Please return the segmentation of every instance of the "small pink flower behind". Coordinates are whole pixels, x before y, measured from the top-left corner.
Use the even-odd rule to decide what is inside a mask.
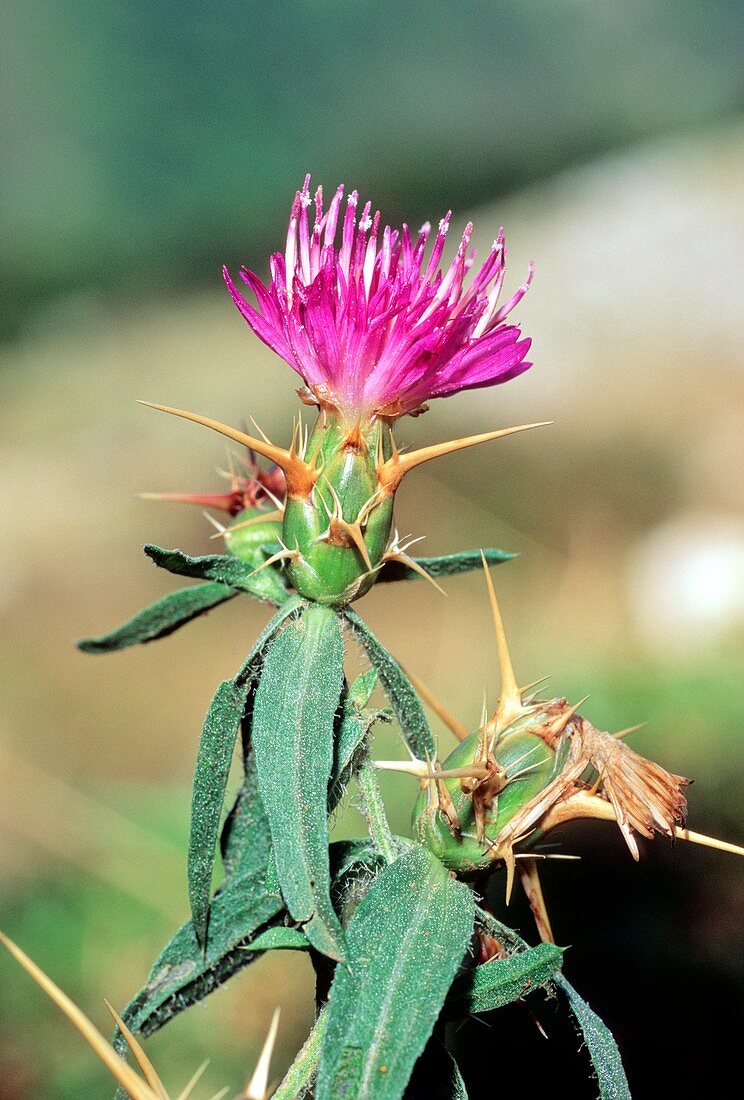
[[[431,398],[449,395],[468,388],[500,384],[527,370],[530,339],[522,338],[518,327],[503,322],[527,291],[534,271],[505,304],[498,305],[504,279],[506,251],[502,230],[484,262],[465,286],[476,255],[470,247],[472,223],[467,224],[452,264],[443,272],[440,266],[451,214],[441,220],[427,259],[430,225],[424,225],[414,243],[406,224],[399,230],[381,226],[379,211],[371,217],[371,204],[366,203],[357,222],[358,192],[349,194],[342,219],[343,184],[324,213],[322,187],[315,192],[313,228],[309,223],[309,174],[292,205],[285,252],[272,255],[268,287],[252,272],[242,268],[241,277],[255,295],[257,307],[242,297],[225,268],[225,279],[235,302],[253,331],[304,379],[306,401],[339,411],[347,422],[415,413]]]

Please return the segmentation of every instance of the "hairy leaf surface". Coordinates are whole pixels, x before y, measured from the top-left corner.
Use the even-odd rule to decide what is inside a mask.
[[[328,860],[328,795],[334,760],[334,725],[343,683],[343,643],[340,621],[335,610],[313,603],[277,635],[267,651],[255,698],[252,734],[260,791],[270,824],[276,869],[283,896],[292,918],[304,925],[305,934],[318,951],[338,960],[344,957],[344,934],[330,901],[330,880]]]
[[[149,544],[144,547],[145,554],[158,566],[174,574],[204,580],[217,581],[247,593],[258,599],[280,606],[289,598],[290,594],[279,570],[269,567],[258,570],[253,566],[235,557],[227,555],[212,555],[192,557],[177,549],[167,550]]]
[[[417,1059],[425,1047],[472,934],[474,905],[469,887],[453,880],[440,862],[422,846],[416,846],[383,870],[360,902],[347,928],[348,966],[337,966],[328,1003],[328,1028],[324,1039],[316,1089],[317,1100],[380,1098],[397,1100],[403,1093]]]
[[[219,582],[210,582],[177,591],[166,596],[139,612],[120,627],[105,635],[80,641],[76,646],[83,652],[96,654],[121,650],[137,644],[143,644],[166,636],[216,606],[239,595],[238,590]]]
[[[215,852],[226,788],[237,735],[246,706],[249,693],[260,672],[264,651],[285,621],[299,610],[302,602],[294,600],[285,604],[266,627],[235,677],[221,684],[211,702],[202,731],[198,752],[194,779],[188,857],[189,898],[195,932],[202,945],[207,937],[212,879],[215,859]]]
[[[343,614],[352,631],[366,651],[370,661],[378,673],[383,687],[393,707],[408,745],[414,755],[423,760],[428,755],[434,758],[436,754],[436,747],[432,733],[417,694],[397,661],[383,646],[356,612],[348,607]]]
[[[562,975],[556,975],[555,982],[565,993],[583,1035],[590,1058],[596,1074],[601,1100],[631,1100],[631,1095],[618,1047],[613,1035],[600,1018]]]
[[[416,557],[412,560],[434,578],[451,576],[482,568],[481,550],[461,552],[449,555],[429,557]],[[423,579],[416,570],[399,561],[388,561],[378,574],[378,582]],[[482,552],[490,566],[514,559],[518,554],[494,548],[485,548]]]
[[[488,1012],[513,1002],[549,981],[560,968],[564,950],[552,944],[542,944],[501,959],[496,959],[480,965],[457,978],[447,999],[447,1009],[449,1015],[463,1015]]]

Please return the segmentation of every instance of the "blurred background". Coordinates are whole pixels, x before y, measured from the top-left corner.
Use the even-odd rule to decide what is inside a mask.
[[[252,414],[276,441],[287,441],[297,378],[251,335],[221,284],[220,264],[247,262],[265,276],[268,252],[282,245],[291,198],[307,170],[329,190],[341,179],[377,204],[390,224],[438,219],[451,205],[459,228],[472,216],[483,251],[504,224],[511,253],[506,287],[516,288],[534,258],[537,278],[516,316],[533,340],[534,369],[510,385],[458,396],[399,426],[411,446],[528,420],[553,419],[553,427],[469,451],[412,475],[399,494],[399,529],[426,536],[422,554],[496,544],[521,555],[494,572],[521,680],[548,675],[554,694],[592,695],[583,712],[606,730],[646,721],[632,745],[696,782],[690,793],[690,827],[743,843],[741,739],[744,692],[744,378],[741,321],[744,174],[741,54],[744,8],[721,0],[548,0],[384,3],[287,0],[281,5],[31,0],[4,10],[2,212],[5,246],[0,423],[0,641],[0,924],[107,1030],[104,996],[120,1007],[142,985],[152,960],[186,914],[185,852],[191,777],[201,721],[216,684],[240,664],[269,610],[238,599],[156,645],[103,658],[80,655],[73,641],[108,630],[178,584],[143,558],[142,542],[210,553],[210,527],[199,511],[136,500],[138,490],[217,490],[226,453],[216,436],[136,406],[137,397],[197,410],[236,425]],[[729,1073],[739,1072],[742,867],[732,856],[656,841],[634,866],[616,829],[586,825],[563,836],[581,862],[548,866],[544,884],[558,940],[571,945],[566,973],[618,1035],[635,1098],[721,1094]],[[203,1059],[211,1059],[201,1096],[224,1085],[238,1093],[278,999],[284,1008],[276,1073],[288,1066],[312,1018],[312,974],[305,958],[286,954],[264,958],[149,1041],[153,1058],[176,1093]],[[445,599],[423,584],[374,588],[360,608],[379,637],[469,726],[478,723],[484,687],[493,702],[499,685],[481,575],[451,579]],[[111,1095],[93,1056],[9,957],[0,958],[0,1096],[70,1099]],[[550,1003],[534,1006],[549,1039],[517,1008],[459,1031],[474,1097],[517,1083],[527,1098],[561,1082],[573,1097],[594,1096],[576,1038]],[[407,832],[414,781],[399,777],[384,788],[396,829]],[[362,833],[353,798],[336,834]],[[527,912],[516,902],[512,920],[533,938]],[[395,734],[384,734],[380,753],[400,753]]]

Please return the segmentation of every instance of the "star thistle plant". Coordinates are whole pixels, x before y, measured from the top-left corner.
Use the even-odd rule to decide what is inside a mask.
[[[308,177],[292,204],[285,251],[271,256],[269,283],[243,269],[244,295],[225,271],[230,295],[253,332],[300,375],[300,402],[315,409],[316,422],[308,432],[297,417],[287,448],[197,414],[159,405],[152,406],[209,427],[249,450],[232,461],[225,493],[148,493],[222,512],[226,521],[213,520],[226,552],[196,557],[150,545],[144,550],[159,567],[200,582],[166,596],[108,635],[79,643],[84,652],[103,653],[163,637],[221,603],[244,594],[274,606],[276,612],[233,677],[219,685],[207,714],[197,752],[187,867],[191,916],[164,948],[144,985],[117,1018],[116,1050],[134,1053],[151,1093],[122,1061],[115,1074],[124,1096],[166,1095],[138,1042],[199,1001],[268,950],[309,951],[317,976],[317,1016],[313,1030],[273,1097],[357,1100],[467,1096],[460,1070],[446,1046],[446,1024],[526,998],[540,1006],[540,990],[564,994],[585,1041],[603,1098],[631,1095],[613,1036],[562,975],[564,950],[555,944],[538,876],[538,861],[557,856],[542,840],[565,822],[588,817],[617,822],[633,857],[639,859],[637,835],[687,839],[741,854],[744,850],[686,830],[685,779],[638,755],[617,735],[597,730],[582,712],[584,704],[518,687],[489,570],[514,556],[498,548],[463,550],[441,557],[413,557],[394,529],[394,495],[404,476],[429,460],[539,425],[519,425],[401,452],[395,441],[396,420],[425,412],[428,402],[469,388],[498,386],[528,369],[529,342],[508,319],[526,292],[533,275],[501,305],[506,255],[503,232],[477,268],[467,225],[449,267],[441,265],[451,215],[416,236],[381,226],[380,215],[339,186],[326,210],[320,187],[311,200]],[[500,696],[494,713],[469,732],[387,650],[352,606],[373,584],[442,578],[483,568],[499,654]],[[409,772],[414,778],[412,838],[392,835],[377,782],[380,767]],[[516,882],[522,884],[535,918],[538,945],[530,945],[487,906],[487,887],[500,878],[507,905]],[[364,840],[329,840],[329,822],[354,779],[370,835]],[[372,760],[373,727],[397,720],[410,759],[402,762]],[[445,720],[459,744],[441,760],[421,700]],[[243,780],[223,823],[228,777],[238,741]],[[361,647],[370,667],[351,681],[344,657],[349,643]],[[265,1053],[258,1080],[244,1096],[264,1096],[268,1086]],[[220,887],[211,892],[218,847],[223,871]],[[371,702],[379,685],[391,709]],[[97,1036],[96,1051],[110,1062]]]

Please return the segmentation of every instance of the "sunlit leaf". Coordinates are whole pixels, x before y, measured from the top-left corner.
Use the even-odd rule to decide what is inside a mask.
[[[488,565],[494,565],[514,559],[518,554],[494,548],[486,548],[482,550],[466,551],[449,555],[429,557],[417,557],[412,559],[431,576],[436,578],[450,576],[482,568],[481,552],[485,557]],[[421,573],[399,561],[392,560],[385,563],[378,575],[377,581],[394,581],[422,579]]]
[[[302,927],[316,950],[338,960],[344,956],[344,933],[331,904],[328,858],[328,792],[333,768],[335,719],[343,682],[343,644],[340,619],[334,610],[314,603],[286,625],[268,647],[255,699],[252,734],[261,797],[270,823],[278,880],[290,914]]]
[[[429,1038],[472,934],[474,911],[473,897],[468,887],[454,880],[439,861],[425,849],[417,845],[383,870],[360,902],[347,928],[348,966],[337,966],[328,1004],[328,1021],[316,1086],[316,1100],[342,1100],[346,1097],[399,1099]]]
[[[179,550],[166,550],[150,544],[144,546],[145,553],[158,566],[174,574],[202,580],[217,581],[247,593],[260,600],[280,605],[288,599],[290,594],[279,570],[269,567],[258,569],[236,557],[225,555],[212,555],[192,557]]]
[[[436,757],[436,748],[433,736],[418,696],[397,661],[384,647],[354,610],[347,608],[344,615],[351,629],[365,650],[373,667],[377,670],[382,685],[394,709],[409,748],[420,760],[427,756]]]
[[[95,638],[84,639],[76,644],[85,653],[102,653],[120,650],[138,644],[146,643],[166,636],[216,606],[238,595],[238,590],[219,582],[210,582],[173,592],[141,611],[121,626],[108,634]]]

